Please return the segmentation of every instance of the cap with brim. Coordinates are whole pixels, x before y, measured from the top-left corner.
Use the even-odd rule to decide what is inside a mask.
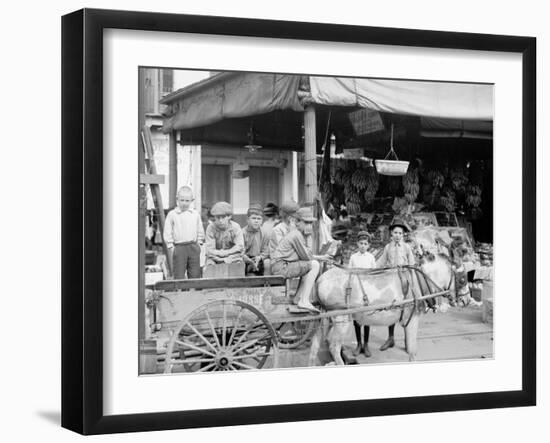
[[[348,229],[345,225],[337,224],[338,225],[333,225],[331,229],[331,234],[334,235],[344,235],[348,233]]]
[[[357,241],[365,239],[369,241],[371,240],[371,234],[366,231],[359,231],[357,235]]]
[[[297,219],[301,221],[308,222],[312,222],[316,221],[316,219],[313,214],[313,211],[311,207],[303,207],[298,209],[298,211],[294,214]]]
[[[214,204],[210,212],[211,212],[212,216],[217,216],[232,215],[233,212],[232,207],[229,203],[225,202],[221,201],[223,202],[218,202]]]
[[[406,232],[410,232],[410,228],[407,223],[402,220],[400,220],[396,219],[390,226],[389,228],[391,233],[395,227],[400,227]]]
[[[263,210],[260,204],[251,204],[247,212],[247,216],[255,215],[259,215],[262,216],[263,214]]]
[[[270,217],[278,214],[278,208],[276,205],[272,203],[268,203],[263,209],[263,214]]]
[[[286,215],[294,215],[299,209],[299,208],[298,204],[292,201],[287,201],[281,205],[281,212],[285,214]]]

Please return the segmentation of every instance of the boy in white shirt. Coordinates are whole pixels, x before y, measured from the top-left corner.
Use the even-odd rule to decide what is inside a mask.
[[[172,273],[175,279],[192,278],[200,278],[201,274],[200,261],[201,246],[205,239],[205,234],[200,215],[198,212],[191,208],[191,204],[194,198],[192,189],[188,186],[183,186],[178,191],[176,199],[177,203],[177,207],[169,212],[165,221],[163,236],[168,248],[169,253],[172,257]]]
[[[376,261],[374,256],[368,250],[371,236],[368,232],[364,231],[360,231],[357,236],[357,241],[358,251],[351,255],[349,263],[349,268],[376,268]]]
[[[370,269],[376,267],[376,261],[374,256],[368,250],[370,242],[371,236],[367,231],[360,231],[357,236],[357,241],[358,251],[351,255],[349,263],[349,268],[359,268]],[[364,326],[364,341],[362,340],[361,325],[354,320],[354,326],[357,342],[357,346],[353,353],[355,355],[359,355],[362,351],[366,357],[370,357],[371,354],[368,348],[368,343],[370,330],[370,326]]]

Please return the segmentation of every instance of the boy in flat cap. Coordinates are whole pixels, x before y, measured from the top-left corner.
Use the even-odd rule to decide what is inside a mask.
[[[320,312],[310,303],[310,295],[320,270],[319,261],[330,259],[325,255],[313,255],[307,246],[306,238],[312,234],[314,218],[312,208],[310,207],[301,207],[293,216],[296,220],[296,226],[290,229],[290,232],[281,240],[272,256],[272,272],[276,275],[281,275],[287,278],[292,278],[301,277],[295,298],[299,307],[314,312]]]
[[[390,226],[391,240],[385,247],[382,254],[377,262],[377,266],[382,268],[389,267],[394,267],[407,265],[414,266],[416,263],[414,255],[411,248],[404,240],[404,234],[410,230],[407,224],[403,221],[396,219]],[[395,324],[388,327],[388,338],[384,344],[380,347],[380,350],[384,351],[395,345],[394,334]]]
[[[263,214],[264,220],[262,225],[262,229],[269,239],[270,236],[273,229],[279,222],[279,208],[273,203],[267,203],[263,209]]]
[[[173,275],[175,279],[185,279],[186,273],[188,278],[200,278],[201,274],[200,261],[200,255],[201,251],[200,246],[205,241],[205,235],[200,214],[190,207],[194,199],[192,189],[188,186],[183,186],[178,191],[176,198],[177,204],[176,208],[170,211],[166,217],[163,236],[172,259]]]
[[[252,204],[247,211],[247,225],[242,229],[244,240],[244,252],[243,256],[246,266],[245,271],[246,275],[263,275],[264,271],[264,264],[269,265],[268,260],[269,255],[267,237],[261,228],[263,219],[263,210],[261,206],[256,204]]]
[[[270,255],[271,253],[269,244],[270,240],[274,227],[280,223],[279,214],[279,210],[278,206],[273,203],[267,203],[263,209],[264,220],[261,227],[262,232],[266,240],[266,257],[264,261],[264,275],[271,275],[271,264]]]
[[[296,219],[294,216],[299,208],[298,204],[293,201],[287,201],[281,205],[280,211],[281,215],[281,221],[273,227],[269,239],[269,253],[271,258],[281,240],[285,236],[290,232],[291,228],[294,228],[296,224]]]
[[[244,242],[242,230],[238,224],[231,219],[233,211],[231,205],[226,202],[217,202],[212,208],[210,212],[215,220],[206,228],[206,248],[207,264],[243,262],[242,256],[244,249]]]

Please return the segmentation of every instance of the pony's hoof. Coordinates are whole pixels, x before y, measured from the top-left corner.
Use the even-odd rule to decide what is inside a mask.
[[[416,355],[414,355],[410,354],[409,357],[409,362],[415,362],[416,360]]]
[[[355,356],[359,355],[362,351],[362,347],[359,345],[357,345],[357,346],[352,352],[353,355]]]
[[[371,353],[368,347],[367,346],[363,349],[365,357],[371,357],[372,354]]]

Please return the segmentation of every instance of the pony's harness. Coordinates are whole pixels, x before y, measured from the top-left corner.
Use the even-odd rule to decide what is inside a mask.
[[[345,290],[345,300],[346,306],[349,306],[352,288],[352,280],[355,275],[362,293],[363,302],[367,306],[371,303],[360,276],[384,274],[396,270],[399,277],[404,298],[410,293],[414,299],[415,309],[411,309],[409,317],[404,326],[407,327],[412,318],[414,311],[419,309],[419,304],[418,295],[414,289],[412,282],[412,275],[415,275],[421,292],[421,296],[423,297],[432,293],[448,291],[452,283],[452,275],[447,289],[440,288],[423,270],[416,266],[406,265],[395,267],[376,268],[372,269],[356,268],[349,268],[335,264],[333,265],[347,272],[349,276]],[[401,308],[401,322],[405,309]],[[425,287],[429,291],[426,295],[425,291]]]

